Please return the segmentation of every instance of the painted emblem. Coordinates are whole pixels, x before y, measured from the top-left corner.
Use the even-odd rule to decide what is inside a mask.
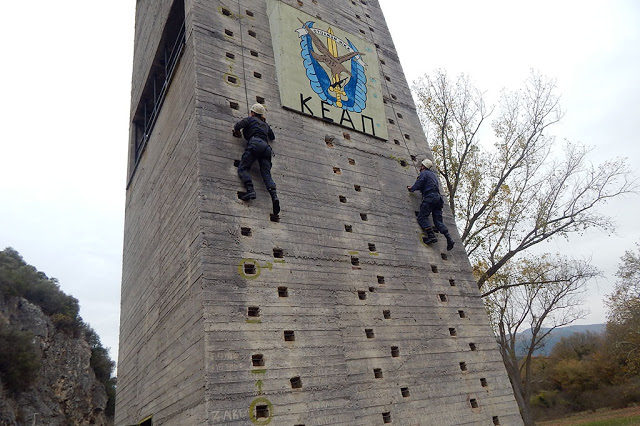
[[[365,109],[367,98],[367,78],[365,72],[365,64],[362,59],[363,55],[349,39],[343,40],[335,36],[331,28],[324,30],[313,28],[314,22],[310,21],[304,22],[298,19],[303,26],[296,30],[300,39],[301,53],[304,67],[312,89],[327,104],[347,111],[359,113]],[[338,46],[340,46],[347,52],[339,56]],[[350,70],[343,64],[348,61],[350,62]],[[322,41],[321,37],[326,39],[326,46]]]

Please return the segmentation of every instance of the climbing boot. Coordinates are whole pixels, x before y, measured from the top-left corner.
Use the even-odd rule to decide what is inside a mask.
[[[425,234],[424,243],[430,245],[438,242],[438,240],[434,233],[433,228],[429,227],[425,227],[427,228],[423,228],[423,230]]]
[[[245,185],[247,192],[239,196],[240,200],[246,201],[256,199],[256,193],[254,187],[252,183],[246,183]]]
[[[445,236],[447,242],[447,248],[446,246],[447,251],[449,251],[453,249],[455,243],[449,233],[445,234]]]
[[[280,211],[280,205],[278,196],[275,188],[269,190],[272,200],[273,215],[278,215]]]

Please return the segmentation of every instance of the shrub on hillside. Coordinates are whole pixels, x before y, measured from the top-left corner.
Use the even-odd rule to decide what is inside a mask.
[[[0,324],[0,378],[9,392],[14,394],[22,391],[28,388],[34,381],[37,377],[38,371],[41,365],[37,350],[33,342],[33,333],[18,330],[7,324]]]

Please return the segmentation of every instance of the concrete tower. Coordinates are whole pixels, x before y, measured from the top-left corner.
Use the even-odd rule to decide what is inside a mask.
[[[137,0],[127,188],[116,425],[251,425],[376,425],[521,424],[518,409],[464,251],[449,211],[444,218],[459,243],[448,253],[443,240],[432,246],[425,245],[415,215],[420,197],[405,190],[416,178],[419,161],[431,155],[386,24],[377,0]],[[273,172],[282,204],[281,216],[272,216],[270,199],[254,166],[257,199],[246,203],[237,198],[243,188],[235,169],[246,144],[231,135],[231,127],[258,101],[267,107],[266,117],[275,132]]]

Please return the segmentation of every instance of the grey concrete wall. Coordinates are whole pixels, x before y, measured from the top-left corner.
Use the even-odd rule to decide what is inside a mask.
[[[202,228],[207,249],[203,251],[207,409],[210,424],[246,424],[257,405],[267,405],[273,424],[384,424],[383,413],[389,413],[393,424],[493,424],[494,415],[502,425],[522,422],[460,240],[452,252],[446,252],[444,239],[433,247],[424,246],[415,216],[420,196],[407,194],[406,186],[414,182],[418,163],[429,151],[407,84],[377,2],[324,1],[284,2],[310,14],[331,21],[345,31],[362,34],[378,45],[385,91],[389,138],[388,142],[281,109],[266,4],[255,1],[226,2],[196,1],[194,15],[197,74],[197,106],[200,125],[202,204]],[[276,133],[274,171],[283,209],[278,223],[270,219],[270,199],[254,166],[258,199],[249,203],[236,199],[242,188],[233,163],[243,154],[244,142],[231,136],[231,125],[244,116],[256,97],[263,97],[268,108],[267,118]],[[259,273],[251,275],[241,273],[243,263],[259,265]],[[252,355],[263,354],[265,366],[252,367]],[[295,331],[295,342],[284,341],[284,331]],[[302,388],[292,389],[290,378],[301,378]],[[260,317],[248,316],[248,307],[259,307]],[[444,215],[449,228],[456,231],[449,211]],[[229,73],[238,78],[238,86],[226,82]],[[284,258],[274,258],[274,248],[283,249]],[[288,297],[279,297],[279,287],[287,287]],[[251,229],[251,236],[243,236],[240,228]],[[373,369],[381,369],[383,378],[377,378]],[[366,329],[372,329],[375,337],[367,338]],[[352,257],[358,257],[359,266],[352,265]],[[239,110],[232,109],[229,103],[239,103]],[[399,355],[392,356],[392,348],[398,347]],[[408,388],[409,396],[403,396],[401,388]]]
[[[224,1],[196,0],[187,3],[188,39],[180,69],[128,194],[125,237],[117,424],[130,424],[152,414],[154,424],[225,424],[344,425],[401,424],[522,424],[467,258],[448,210],[444,219],[458,241],[454,251],[446,252],[444,239],[434,246],[424,246],[415,218],[420,196],[406,191],[417,175],[417,165],[429,152],[401,66],[377,1],[323,0],[285,3],[376,43],[383,84],[389,139],[385,141],[281,108],[266,2],[255,0]],[[284,209],[277,221],[270,216],[271,203],[255,164],[253,173],[259,198],[247,204],[236,197],[243,188],[233,163],[241,157],[245,141],[230,136],[233,122],[245,116],[257,97],[264,98],[270,123],[276,134],[273,174]],[[138,1],[139,25],[158,25],[163,21],[145,15],[170,6]],[[133,96],[146,61],[144,47],[154,42],[137,40]],[[153,38],[162,31],[137,27],[136,36]],[[256,406],[268,409],[268,416],[256,418]],[[252,356],[263,356],[264,366],[253,366]],[[295,341],[285,341],[285,331],[294,331]],[[301,387],[293,389],[291,379],[300,377]],[[259,316],[249,316],[248,308],[259,308]],[[245,265],[254,266],[255,273],[246,272]]]
[[[190,425],[204,424],[204,359],[201,291],[202,273],[198,253],[201,248],[199,233],[197,162],[197,132],[194,103],[194,64],[192,43],[189,39],[151,137],[127,192],[123,260],[116,424],[121,425],[135,424],[152,414],[154,424]],[[133,83],[133,96],[140,96],[141,80],[147,78],[143,68],[148,67],[155,51],[171,2],[138,1]],[[138,102],[133,101],[132,115]]]

